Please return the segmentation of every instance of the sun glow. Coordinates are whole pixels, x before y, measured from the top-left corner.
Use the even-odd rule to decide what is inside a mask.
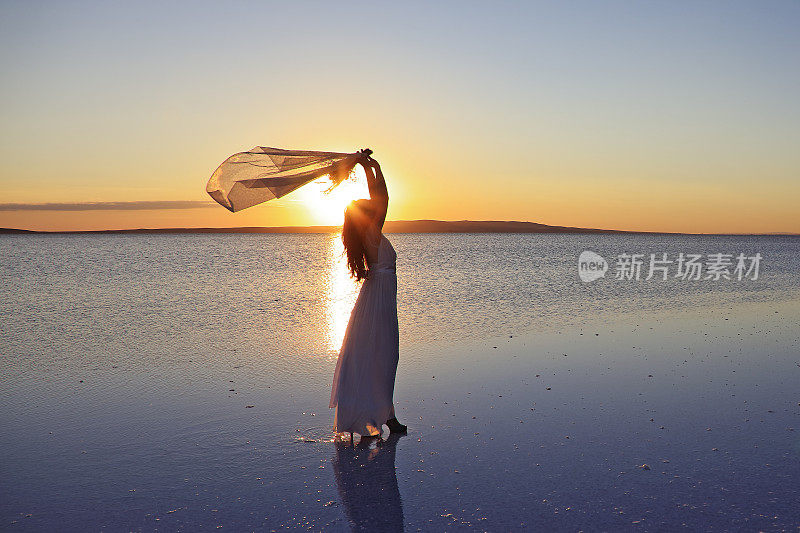
[[[329,192],[325,192],[332,183],[327,179],[317,180],[299,189],[294,199],[307,209],[313,218],[315,223],[325,225],[339,225],[343,224],[344,210],[351,200],[370,197],[363,170],[359,167],[356,171],[356,179],[347,179]]]

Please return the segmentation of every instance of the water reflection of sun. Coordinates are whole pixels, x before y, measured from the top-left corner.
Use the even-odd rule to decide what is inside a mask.
[[[325,311],[326,317],[326,346],[330,355],[337,355],[341,346],[352,309],[356,299],[360,285],[355,283],[347,268],[340,233],[330,235],[327,251],[326,293],[325,297],[326,307]]]

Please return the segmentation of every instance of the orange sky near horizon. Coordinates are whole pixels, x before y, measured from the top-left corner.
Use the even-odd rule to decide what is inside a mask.
[[[394,177],[387,167],[387,181],[390,191],[390,207],[387,220],[435,219],[440,220],[512,220],[590,228],[697,233],[800,233],[796,199],[800,197],[800,186],[787,187],[786,191],[754,190],[752,186],[714,190],[708,185],[696,184],[678,188],[633,181],[606,190],[601,186],[583,181],[572,183],[557,180],[538,183],[525,190],[500,191],[493,196],[484,196],[479,189],[472,194],[451,194],[448,187],[435,183],[435,179],[409,179],[407,184]],[[207,207],[186,209],[130,210],[43,211],[37,210],[0,211],[0,226],[45,231],[188,227],[211,227],[341,225],[341,200],[331,202],[317,191],[305,196],[302,189],[281,199],[233,213],[210,201]],[[336,206],[324,207],[327,202]]]
[[[5,83],[0,87],[0,227],[53,231],[178,227],[223,227],[340,224],[342,197],[333,208],[303,191],[233,214],[211,203],[204,186],[214,169],[231,154],[261,145],[283,148],[350,152],[370,146],[383,167],[390,192],[389,220],[512,220],[588,228],[697,233],[800,233],[800,134],[798,4],[777,2],[766,9],[743,3],[707,5],[515,5],[503,10],[446,2],[425,8],[426,18],[390,4],[375,6],[369,14],[356,7],[299,4],[273,7],[253,3],[245,20],[235,10],[202,1],[192,13],[175,6],[160,7],[156,18],[148,6],[87,2],[79,7],[53,2],[34,8],[8,3],[0,6],[0,65]],[[66,211],[10,208],[7,204],[131,202],[209,201],[209,207],[186,209],[92,209]],[[265,33],[259,20],[277,13],[289,20],[304,19],[303,27],[276,27]],[[331,36],[329,27],[360,28]]]
[[[728,186],[719,183],[723,180],[647,179],[647,163],[643,161],[641,170],[614,164],[594,164],[591,178],[584,177],[578,163],[561,164],[553,157],[548,168],[545,156],[523,158],[512,152],[503,165],[482,164],[487,168],[472,168],[469,159],[408,145],[397,152],[375,148],[385,174],[391,198],[387,220],[512,220],[588,228],[697,233],[800,233],[800,219],[796,205],[800,195],[800,180],[784,183],[760,182],[732,175]],[[115,185],[106,194],[75,194],[65,190],[52,196],[49,201],[74,202],[164,200],[208,200],[208,207],[192,209],[55,211],[35,210],[0,211],[0,226],[44,231],[187,227],[208,227],[341,225],[343,199],[329,200],[313,183],[280,199],[232,214],[209,199],[204,191],[206,179],[198,162],[187,160],[186,165],[198,167],[196,176],[185,173],[181,182],[195,185],[191,193],[182,195],[180,186],[159,197],[145,191],[115,192]],[[357,186],[341,187],[354,197],[368,196],[362,168],[357,167]],[[36,196],[21,196],[21,200],[35,203]],[[208,164],[208,176],[217,165]]]
[[[436,154],[411,151],[380,157],[390,192],[389,220],[519,220],[555,225],[609,229],[698,233],[800,233],[797,201],[800,197],[800,180],[784,184],[732,179],[729,185],[685,179],[677,182],[639,178],[633,170],[626,175],[617,168],[606,169],[611,176],[594,176],[588,179],[569,169],[551,168],[538,174],[530,171],[520,176],[513,168],[514,160],[510,158],[506,168],[499,168],[497,176],[484,175],[464,164],[461,168],[451,166],[451,159]],[[282,198],[232,214],[209,199],[208,207],[192,209],[51,211],[43,210],[0,211],[0,226],[44,231],[184,227],[209,227],[335,225],[342,224],[342,197],[364,197],[368,195],[362,170],[357,167],[358,186],[348,186],[339,198],[330,201],[313,183]],[[51,201],[134,201],[155,199],[146,193],[80,196],[66,192],[47,199]],[[200,173],[194,193],[181,196],[179,188],[167,200],[205,200],[205,177]]]

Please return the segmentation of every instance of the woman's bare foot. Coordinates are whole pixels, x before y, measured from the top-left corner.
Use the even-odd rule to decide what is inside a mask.
[[[407,427],[399,422],[396,417],[391,419],[387,420],[386,424],[390,430],[391,433],[407,433]]]

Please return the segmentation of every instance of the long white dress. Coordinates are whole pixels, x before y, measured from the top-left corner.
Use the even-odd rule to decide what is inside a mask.
[[[336,408],[334,431],[356,433],[365,436],[380,435],[382,424],[394,417],[393,393],[399,354],[399,339],[396,296],[397,292],[396,263],[396,252],[387,238],[381,234],[378,246],[377,260],[372,264],[368,263],[368,274],[362,285],[350,317],[334,372],[330,408]]]

